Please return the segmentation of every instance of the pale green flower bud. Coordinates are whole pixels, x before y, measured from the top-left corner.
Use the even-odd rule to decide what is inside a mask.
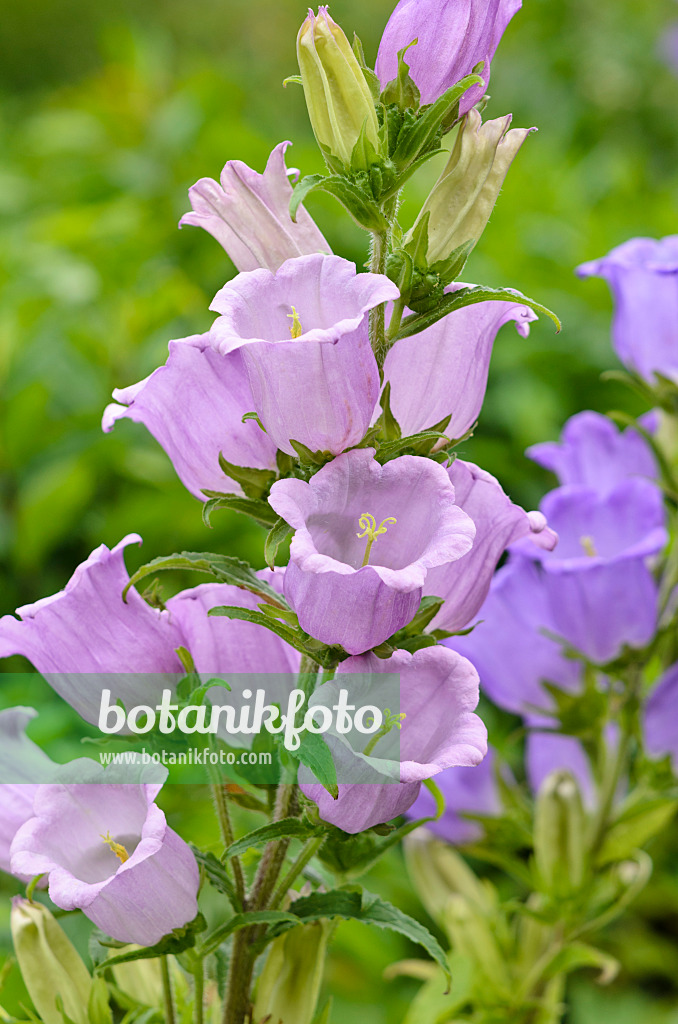
[[[11,930],[15,952],[24,982],[38,1014],[46,1024],[63,1024],[63,1017],[57,1006],[57,998],[61,999],[65,1014],[77,1024],[89,1024],[88,1008],[92,991],[92,979],[83,961],[57,921],[43,905],[17,897],[13,901],[11,916]]]
[[[311,9],[307,18],[302,25],[297,40],[297,51],[302,83],[311,122],[317,141],[326,154],[337,159],[347,168],[351,167],[354,148],[363,133],[368,148],[379,151],[378,123],[373,99],[364,74],[342,29],[331,19],[325,6],[321,6],[316,17]],[[364,146],[354,162],[353,169],[366,169],[370,162]]]
[[[449,936],[454,952],[459,953],[473,963],[477,982],[484,990],[505,998],[511,989],[511,980],[506,958],[497,940],[499,914],[488,915],[460,895],[452,895],[446,906],[444,916],[444,926]]]
[[[460,855],[449,846],[429,836],[424,829],[420,829],[408,838],[404,844],[408,871],[419,896],[431,917],[439,923],[443,922],[446,905],[453,894],[461,894],[470,903],[488,912],[496,910],[496,897],[493,890],[477,878]]]
[[[536,866],[545,891],[556,897],[563,897],[574,893],[582,886],[585,877],[587,864],[586,849],[587,821],[576,779],[568,772],[556,771],[549,775],[540,788],[536,802],[534,828],[534,846]]]
[[[510,129],[511,115],[482,123],[481,115],[472,108],[461,123],[453,150],[446,166],[426,201],[417,221],[404,240],[404,247],[415,244],[428,216],[428,241],[426,247],[426,261],[429,266],[446,259],[461,246],[470,241],[477,242],[487,224],[510,166],[526,138],[534,129]]]
[[[253,1019],[257,1021],[263,1020],[282,1021],[286,1024],[309,1024],[313,1021],[320,989],[328,939],[333,925],[328,921],[320,921],[305,925],[296,926],[276,939],[269,948],[267,958],[258,982]]]

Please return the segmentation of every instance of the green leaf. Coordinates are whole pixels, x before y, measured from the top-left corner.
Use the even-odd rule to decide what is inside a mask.
[[[435,144],[439,132],[451,127],[450,120],[454,121],[458,106],[458,102],[469,87],[478,84],[484,84],[479,75],[469,75],[446,91],[437,101],[425,109],[411,127],[402,129],[392,158],[398,167],[405,168]]]
[[[293,531],[286,521],[278,517],[272,527],[268,534],[265,542],[264,553],[266,564],[273,570],[278,551],[281,546]]]
[[[391,385],[388,381],[384,387],[381,398],[382,413],[378,422],[383,436],[388,441],[396,441],[401,438],[401,429],[391,410],[390,403],[390,395]]]
[[[191,844],[191,848],[198,863],[203,869],[209,881],[216,890],[226,896],[235,910],[241,910],[240,903],[234,886],[223,863],[211,852],[203,851]]]
[[[358,920],[366,924],[395,931],[424,948],[443,970],[449,983],[451,978],[446,955],[436,938],[421,924],[378,896],[367,891],[344,890],[340,889],[299,898],[293,904],[289,911],[300,921],[309,922],[337,917],[348,920]],[[288,929],[289,924],[272,928],[272,932],[279,934]]]
[[[255,499],[261,498],[268,493],[270,487],[276,478],[276,474],[270,470],[236,466],[226,460],[222,453],[219,453],[219,465],[224,473],[239,484],[247,497]]]
[[[310,655],[316,662],[326,668],[335,668],[339,661],[343,660],[348,656],[339,648],[333,648],[314,640],[304,633],[277,618],[259,611],[233,606],[219,606],[209,610],[208,615],[224,616],[234,619],[253,622],[274,632],[286,642],[302,653]],[[289,609],[284,607],[283,612],[288,613]]]
[[[226,851],[225,856],[228,860],[234,856],[240,855],[248,851],[265,845],[275,840],[296,838],[302,840],[315,836],[323,834],[324,827],[308,823],[298,818],[286,818],[279,821],[270,823],[255,830],[235,841]]]
[[[292,927],[298,926],[298,920],[290,913],[279,911],[249,911],[237,914],[205,939],[198,951],[201,958],[213,952],[233,933],[244,928],[259,925],[285,925]]]
[[[177,955],[195,946],[197,935],[206,929],[207,924],[202,914],[198,914],[193,920],[181,928],[175,929],[153,946],[145,947],[130,951],[108,958],[95,968],[95,974],[115,965],[142,959],[149,959],[170,954]]]
[[[211,517],[214,511],[221,509],[233,511],[247,515],[260,525],[270,528],[276,521],[276,514],[266,501],[233,495],[213,496],[203,505],[202,514],[203,521],[206,526],[211,527]]]
[[[630,856],[652,838],[661,832],[671,822],[678,808],[678,799],[658,797],[637,802],[626,810],[610,828],[598,856],[598,861],[600,865],[623,860]]]
[[[477,303],[487,301],[506,301],[523,304],[537,312],[547,316],[554,322],[559,333],[562,325],[555,313],[516,290],[508,288],[496,289],[480,286],[473,286],[445,294],[434,308],[425,312],[415,313],[405,318],[395,341],[412,336],[428,328],[453,311]]]
[[[375,72],[367,65],[365,57],[362,43],[359,37],[354,32],[353,47],[353,51],[360,66],[369,88],[375,104],[379,101],[381,87],[379,79]]]
[[[444,260],[437,261],[428,269],[439,276],[442,284],[446,286],[453,282],[461,273],[475,245],[476,240],[470,239],[456,249]]]
[[[378,449],[375,457],[382,465],[406,453],[422,456],[428,456],[440,440],[449,441],[449,437],[439,430],[431,429],[416,434],[381,444]]]
[[[124,589],[122,595],[124,600],[129,589],[141,580],[156,572],[174,570],[194,571],[208,574],[221,582],[228,583],[255,594],[267,603],[283,608],[287,607],[283,598],[266,582],[258,578],[249,564],[234,557],[211,553],[182,552],[168,556],[161,556],[142,566],[130,579]]]
[[[428,229],[431,213],[427,211],[417,221],[412,229],[412,233],[407,244],[406,251],[410,254],[416,267],[423,268],[427,267],[428,239]]]
[[[298,749],[289,752],[293,757],[311,770],[318,781],[335,800],[339,796],[336,769],[330,749],[321,735],[305,731],[300,737],[300,745]]]
[[[554,956],[544,971],[543,978],[549,979],[561,974],[566,975],[583,968],[595,968],[601,972],[597,982],[602,985],[610,984],[616,977],[620,969],[620,963],[613,957],[596,948],[586,944],[574,942],[569,944]]]
[[[389,229],[385,218],[372,196],[347,178],[341,175],[311,175],[304,178],[295,186],[290,202],[290,217],[295,221],[298,208],[308,195],[317,190],[325,191],[338,200],[347,210],[359,226],[367,230],[383,233]]]
[[[411,108],[415,111],[419,109],[421,98],[420,90],[409,74],[410,66],[404,61],[404,56],[408,49],[417,43],[417,38],[398,52],[398,70],[396,78],[387,84],[381,95],[381,99],[384,104],[395,104],[402,110]]]

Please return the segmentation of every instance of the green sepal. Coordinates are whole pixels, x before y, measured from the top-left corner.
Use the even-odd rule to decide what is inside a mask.
[[[411,454],[425,457],[430,455],[433,449],[441,440],[449,442],[450,438],[443,432],[450,420],[451,416],[433,427],[427,430],[391,441],[386,442],[380,445],[375,457],[382,465],[404,454]]]
[[[408,109],[418,110],[421,102],[420,90],[409,74],[410,66],[404,61],[404,54],[419,41],[415,39],[398,52],[398,70],[396,78],[387,84],[381,95],[382,102],[387,105],[394,104],[401,110]]]
[[[257,424],[264,433],[268,433],[267,432],[260,419],[258,415],[255,411],[251,411],[246,413],[242,417],[241,421],[244,425],[244,423],[252,420],[256,422]]]
[[[290,443],[297,454],[300,464],[304,467],[313,467],[320,468],[335,457],[331,453],[326,451],[312,451],[304,444],[294,439],[290,439]]]
[[[429,210],[418,220],[413,229],[412,234],[405,251],[410,254],[415,265],[419,268],[427,268],[428,236],[428,228],[431,214]]]
[[[359,226],[369,231],[384,233],[388,228],[386,220],[371,195],[361,189],[345,176],[337,174],[327,176],[318,174],[304,177],[295,187],[290,202],[290,217],[296,222],[296,214],[299,206],[310,193],[320,190],[327,192],[333,196],[343,205]]]
[[[429,151],[419,157],[394,177],[393,183],[383,193],[380,198],[383,202],[390,198],[402,189],[406,183],[419,169],[422,166],[432,158],[446,151],[437,147]]]
[[[286,521],[278,517],[274,523],[266,538],[264,549],[264,555],[266,563],[270,569],[274,569],[276,557],[279,549],[293,531]]]
[[[366,80],[375,104],[379,101],[381,88],[379,79],[374,70],[367,65],[365,57],[362,43],[358,35],[354,33],[354,36],[352,48],[361,69]]]
[[[395,339],[397,341],[414,335],[428,328],[453,311],[477,303],[487,301],[506,301],[523,304],[535,311],[550,318],[559,333],[562,326],[558,317],[552,311],[514,289],[507,288],[495,289],[482,286],[466,287],[451,293],[445,294],[434,308],[422,313],[415,313],[405,318]]]
[[[255,499],[261,498],[268,493],[270,487],[277,477],[273,471],[246,467],[237,466],[227,461],[221,452],[219,458],[219,464],[224,474],[238,483],[247,497]]]
[[[202,509],[202,518],[205,525],[211,528],[211,517],[214,512],[221,509],[237,512],[248,516],[260,525],[270,528],[275,524],[277,518],[275,513],[267,502],[257,498],[241,497],[237,495],[229,495],[209,496]]]
[[[411,126],[401,128],[397,145],[393,154],[393,160],[400,169],[404,169],[423,154],[436,145],[439,133],[450,128],[458,116],[458,102],[463,95],[472,85],[483,84],[483,80],[477,75],[469,75],[446,91],[436,102],[425,108]]]
[[[352,151],[351,157],[350,172],[354,174],[364,171],[369,170],[374,166],[379,164],[381,160],[380,154],[376,150],[369,138],[367,133],[368,123],[366,118],[362,126],[360,133]]]
[[[237,840],[226,850],[225,859],[229,859],[265,845],[270,842],[282,839],[296,839],[303,840],[324,834],[325,828],[297,818],[290,817],[274,822],[269,823],[253,831]]]
[[[152,946],[140,948],[110,957],[100,963],[95,969],[96,975],[113,966],[141,959],[149,959],[170,954],[176,955],[195,946],[198,935],[207,928],[207,922],[200,912],[193,920],[182,927],[175,929]]]
[[[381,398],[381,404],[382,412],[377,424],[380,429],[382,437],[388,442],[396,442],[402,437],[401,429],[390,408],[390,393],[391,385],[388,381],[383,390]]]
[[[194,571],[208,574],[223,583],[228,583],[250,592],[267,602],[284,609],[288,607],[283,597],[264,581],[259,579],[249,564],[234,557],[210,553],[184,552],[157,558],[139,568],[129,580],[122,593],[123,601],[130,588],[142,579],[156,572],[172,570]]]
[[[445,260],[437,261],[428,269],[439,277],[442,285],[446,286],[456,280],[461,273],[476,243],[475,239],[470,239],[454,250]]]
[[[391,826],[376,826],[366,832],[355,834],[348,834],[336,827],[325,825],[328,836],[318,854],[319,859],[335,876],[339,876],[344,880],[355,880],[372,868],[386,852],[399,844],[406,836],[433,819],[429,817],[407,822],[395,829]],[[383,832],[384,827],[388,830]]]

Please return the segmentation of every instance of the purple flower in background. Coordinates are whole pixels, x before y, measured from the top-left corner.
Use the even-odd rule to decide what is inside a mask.
[[[674,22],[667,26],[659,40],[658,50],[660,55],[666,62],[673,73],[678,75],[678,22]]]
[[[26,875],[49,874],[49,898],[63,910],[81,909],[101,930],[119,941],[152,945],[166,934],[192,920],[197,915],[198,866],[188,845],[168,826],[164,814],[153,802],[161,786],[157,784],[105,784],[104,770],[100,769],[102,784],[42,785],[34,797],[34,816],[19,829],[11,848],[12,871]]]
[[[423,593],[444,598],[445,604],[433,620],[430,628],[453,631],[461,629],[473,619],[481,607],[489,590],[494,571],[501,555],[508,546],[525,537],[535,544],[548,550],[554,549],[558,536],[547,527],[546,519],[541,512],[526,512],[519,506],[512,503],[495,478],[471,463],[456,459],[447,472],[455,489],[455,501],[471,517],[477,529],[472,549],[457,561],[431,569],[427,575]]]
[[[490,62],[511,19],[522,6],[521,0],[413,0],[400,0],[387,24],[380,43],[375,70],[383,87],[397,76],[397,53],[417,39],[417,45],[408,50],[405,59],[410,67],[410,74],[420,90],[422,104],[432,103],[449,88],[468,75],[480,61],[486,62],[482,74],[485,85],[472,87],[461,97],[460,114],[466,113],[485,93],[490,79]]]
[[[292,190],[285,162],[285,152],[290,143],[282,142],[271,152],[264,174],[259,174],[240,161],[228,161],[221,174],[220,184],[209,178],[202,178],[188,190],[193,210],[181,218],[180,225],[193,225],[203,227],[221,244],[239,271],[250,271],[262,267],[274,272],[288,259],[318,252],[330,253],[331,249],[318,228],[302,205],[299,209],[296,223],[290,218],[289,207]]]
[[[451,415],[451,419],[446,431],[451,438],[461,438],[472,428],[480,413],[486,389],[493,344],[499,328],[514,319],[519,334],[525,338],[529,332],[529,324],[538,318],[533,311],[520,303],[485,301],[453,311],[431,327],[412,338],[401,339],[389,351],[384,364],[384,379],[391,384],[390,407],[405,437],[435,425]],[[448,292],[464,286],[457,284],[447,288]]]
[[[239,275],[218,293],[211,307],[221,314],[210,331],[210,342],[222,356],[240,350],[252,389],[254,407],[272,441],[287,454],[294,454],[293,439],[312,449],[337,453],[361,441],[369,427],[379,391],[379,372],[368,338],[368,312],[381,303],[398,297],[398,288],[384,276],[366,273],[358,274],[354,265],[336,256],[314,255],[288,261],[274,274],[265,269]]]
[[[445,799],[445,810],[440,819],[428,822],[426,828],[443,840],[455,844],[474,842],[483,836],[483,828],[479,823],[465,818],[465,814],[492,816],[501,813],[501,802],[496,779],[495,751],[489,747],[485,758],[476,767],[452,767],[439,774],[435,780]],[[408,811],[408,817],[414,819],[435,815],[435,802],[432,794],[423,787],[417,799]]]
[[[536,795],[547,777],[554,771],[563,770],[570,772],[577,782],[585,805],[593,805],[595,793],[595,783],[592,775],[590,762],[580,742],[574,737],[560,733],[529,729],[526,742],[525,761],[528,782],[532,791]]]
[[[132,588],[125,604],[121,593],[129,579],[124,560],[124,547],[142,541],[138,535],[130,534],[111,550],[102,544],[76,570],[63,591],[17,610],[21,622],[9,614],[0,619],[0,658],[18,654],[28,658],[54,689],[89,722],[97,723],[102,687],[110,686],[128,708],[137,704],[143,694],[143,703],[153,703],[165,687],[173,688],[183,671],[175,650],[184,643],[182,634],[168,612],[154,609]]]
[[[359,449],[343,454],[321,469],[308,483],[293,478],[274,483],[269,500],[276,512],[295,530],[283,589],[304,630],[325,643],[342,645],[350,654],[360,654],[381,643],[412,619],[419,605],[428,570],[455,560],[469,551],[476,531],[471,519],[455,504],[455,491],[443,466],[425,458],[402,456],[382,466],[373,459],[373,449]]]
[[[653,689],[646,704],[644,718],[644,730],[646,747],[649,754],[655,757],[661,757],[667,754],[671,755],[674,765],[678,765],[678,663],[667,670]]]
[[[209,346],[209,335],[204,334],[170,342],[168,362],[141,382],[112,392],[117,404],[111,404],[105,410],[102,424],[104,431],[109,432],[118,420],[124,418],[143,423],[169,456],[180,479],[193,495],[204,500],[203,490],[241,493],[240,486],[225,476],[218,463],[220,452],[232,464],[251,468],[275,469],[276,446],[254,421],[242,422],[243,416],[255,407],[241,353],[236,351],[222,357]]]
[[[525,451],[529,458],[556,474],[561,485],[580,485],[595,489],[604,495],[632,476],[653,480],[658,476],[658,467],[650,445],[632,426],[620,431],[608,417],[592,411],[584,411],[570,418],[565,425],[559,442],[548,442],[534,445]]]
[[[632,239],[615,248],[605,257],[581,265],[578,269],[580,277],[601,276],[608,282],[615,301],[615,309],[612,334],[616,352],[622,362],[652,384],[655,372],[678,381],[678,234],[659,240],[648,238]]]
[[[453,766],[479,765],[487,750],[486,728],[474,711],[478,701],[478,675],[469,662],[441,646],[419,650],[413,654],[400,650],[384,661],[371,654],[346,660],[338,670],[335,680],[320,687],[314,699],[329,707],[336,699],[340,688],[348,685],[352,701],[358,706],[374,702],[375,674],[395,673],[400,676],[400,711],[404,716],[399,730],[395,728],[379,739],[372,751],[369,747],[371,736],[362,736],[362,749],[349,749],[341,738],[330,733],[323,734],[334,754],[339,782],[339,796],[336,801],[320,784],[310,782],[311,773],[302,767],[299,775],[302,791],[318,805],[321,817],[347,832],[354,834],[404,813],[416,799],[422,782]],[[341,769],[347,758],[365,770],[365,778],[374,778],[374,772],[383,773],[384,783],[341,783]],[[362,675],[353,682],[345,677],[357,673]]]

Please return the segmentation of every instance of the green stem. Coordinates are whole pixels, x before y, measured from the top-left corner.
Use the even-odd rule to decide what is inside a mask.
[[[234,836],[226,792],[222,782],[213,782],[211,787],[223,842],[226,850],[234,841]],[[236,856],[231,859],[237,896],[243,909],[245,908],[246,896],[244,876],[240,859]]]
[[[275,910],[282,901],[294,882],[323,844],[326,837],[322,836],[307,841],[300,853],[276,888],[269,902],[269,909]]]
[[[371,346],[379,366],[381,369],[385,358],[387,350],[385,335],[385,304],[381,303],[371,310],[369,316],[369,334]],[[388,247],[388,232],[374,232],[372,238],[372,250],[370,264],[370,272],[384,275],[386,264],[386,258]]]
[[[386,335],[386,339],[389,349],[400,328],[405,310],[405,301],[401,298],[394,303],[392,315]]]
[[[175,1024],[176,1021],[173,1002],[171,982],[169,971],[168,957],[165,955],[160,958],[160,964],[163,995],[163,1001],[165,1020],[165,1024]]]
[[[204,961],[200,958],[196,958],[193,968],[194,990],[194,1024],[204,1024]]]

